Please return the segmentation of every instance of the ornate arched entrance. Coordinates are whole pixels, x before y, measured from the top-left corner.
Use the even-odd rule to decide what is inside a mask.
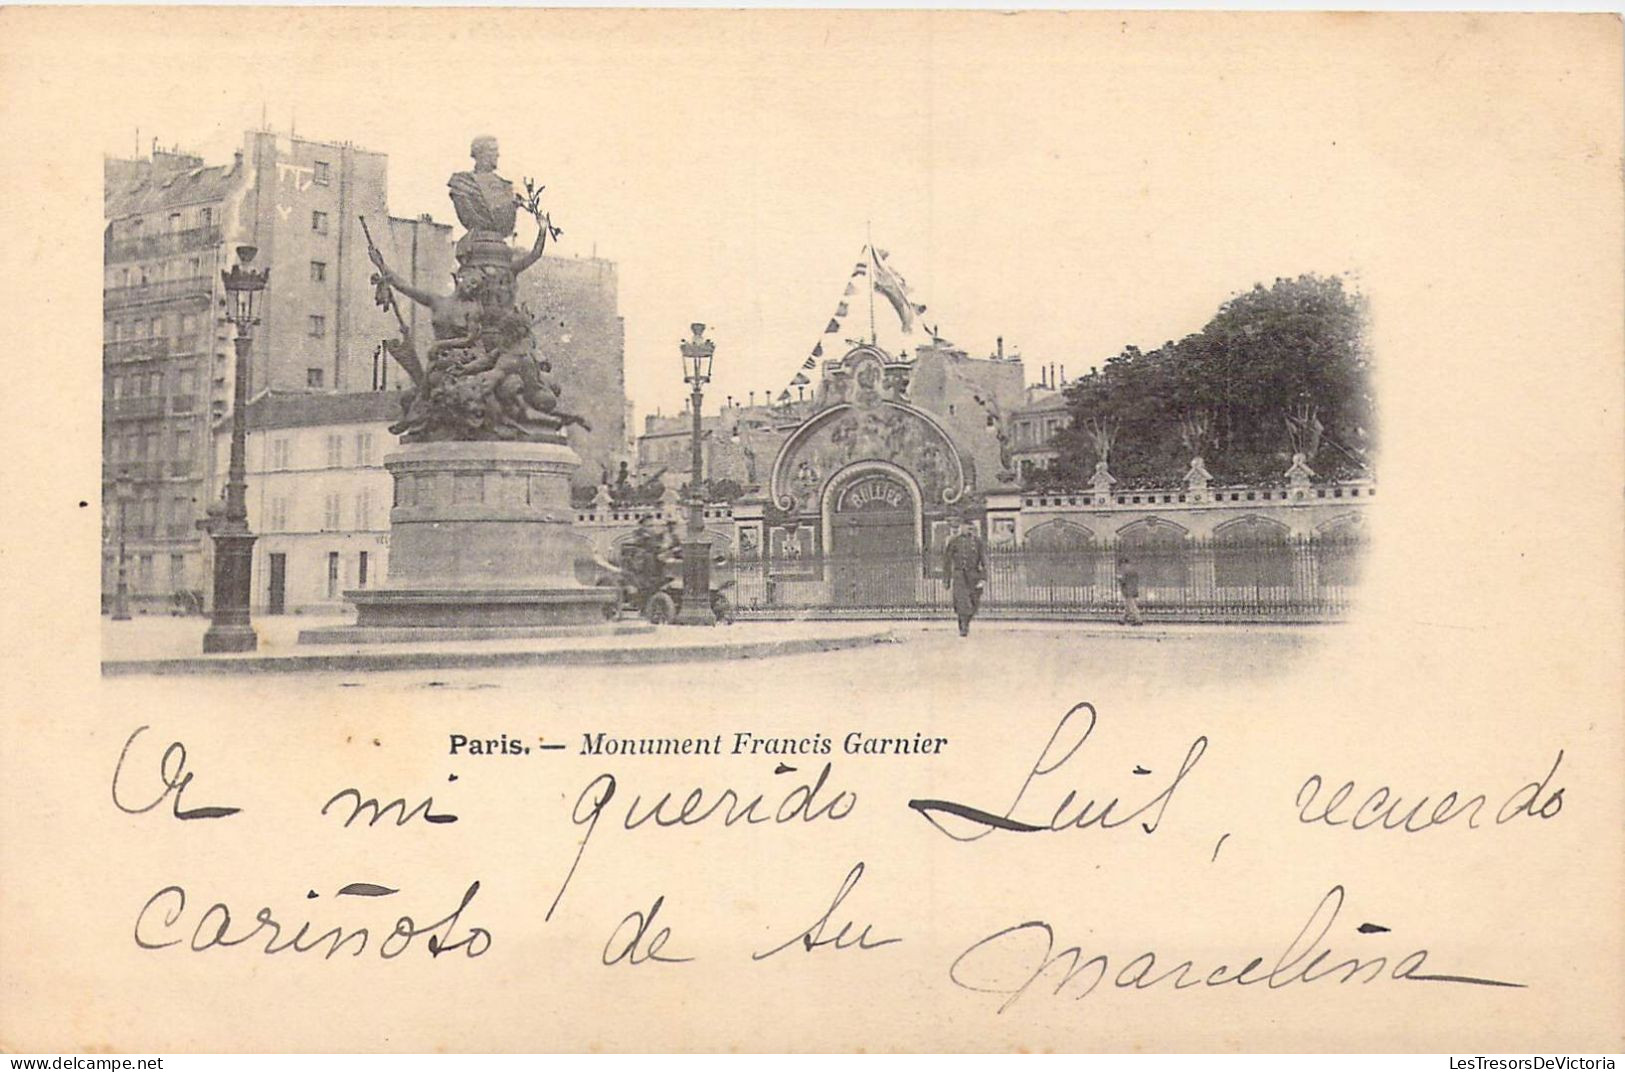
[[[846,606],[876,606],[906,602],[905,593],[913,591],[918,576],[922,526],[920,493],[914,477],[895,465],[874,462],[857,464],[838,474],[828,484],[823,503],[826,545],[829,549],[831,590],[835,603]]]

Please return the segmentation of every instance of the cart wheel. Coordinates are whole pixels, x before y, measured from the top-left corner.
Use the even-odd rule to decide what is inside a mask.
[[[716,621],[721,624],[728,625],[733,624],[735,618],[733,605],[727,597],[720,593],[713,593],[711,597],[711,608]]]
[[[647,620],[654,624],[665,624],[671,622],[675,616],[676,609],[673,599],[667,593],[659,592],[650,598],[645,608],[644,615]]]

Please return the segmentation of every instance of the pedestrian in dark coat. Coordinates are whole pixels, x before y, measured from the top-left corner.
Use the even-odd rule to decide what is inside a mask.
[[[1137,627],[1144,623],[1138,604],[1140,593],[1140,578],[1131,558],[1126,557],[1120,560],[1118,580],[1124,604],[1124,612],[1123,623]]]
[[[960,532],[951,538],[944,548],[943,569],[945,578],[950,589],[961,636],[968,636],[971,620],[978,610],[987,571],[987,562],[985,544],[977,532],[974,522],[962,521]]]

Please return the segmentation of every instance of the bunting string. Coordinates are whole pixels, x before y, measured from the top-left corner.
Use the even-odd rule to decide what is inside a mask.
[[[844,321],[850,314],[848,299],[858,294],[857,280],[866,279],[889,303],[898,317],[904,333],[912,333],[915,320],[926,314],[926,305],[914,302],[906,281],[887,262],[890,253],[866,243],[862,248],[833,315],[829,319],[821,335],[838,335],[842,330]],[[824,356],[823,339],[819,338],[788,387],[804,387],[811,382],[806,373],[816,370],[818,360]],[[792,400],[791,390],[787,387],[777,398],[781,404]],[[935,327],[925,326],[934,339],[938,337]]]

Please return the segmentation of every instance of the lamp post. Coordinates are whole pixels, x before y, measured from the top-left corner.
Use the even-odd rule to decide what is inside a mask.
[[[232,434],[223,513],[212,522],[211,533],[214,549],[213,619],[203,638],[204,653],[254,651],[258,639],[250,622],[252,551],[255,537],[248,529],[246,506],[246,408],[248,397],[248,360],[256,318],[255,299],[268,283],[269,269],[256,271],[248,268],[258,251],[253,245],[237,247],[238,263],[221,275],[227,294],[228,317],[236,327]]]
[[[690,406],[692,414],[692,459],[689,502],[688,530],[682,552],[683,574],[683,600],[674,624],[683,625],[715,625],[716,621],[710,602],[710,543],[705,537],[703,473],[702,424],[701,412],[704,384],[710,381],[715,342],[703,338],[706,324],[694,322],[691,326],[693,338],[680,343],[685,381],[691,386]]]
[[[121,469],[115,481],[115,496],[118,506],[117,535],[118,546],[117,555],[117,580],[114,604],[111,619],[115,621],[127,621],[131,619],[128,598],[126,537],[127,533],[127,514],[130,502],[133,497],[133,488],[126,472]]]

